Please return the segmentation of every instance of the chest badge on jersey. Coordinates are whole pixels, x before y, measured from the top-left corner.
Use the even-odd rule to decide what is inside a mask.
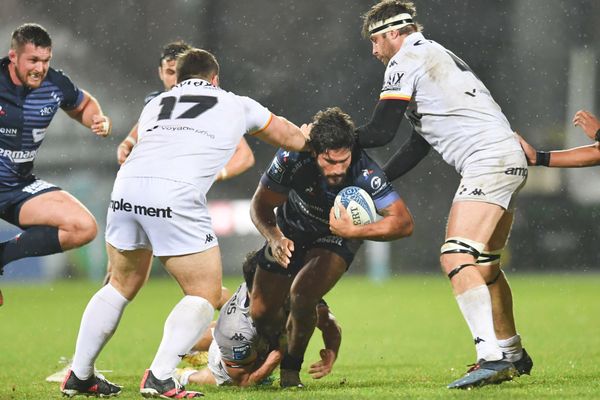
[[[238,361],[243,360],[247,358],[251,355],[251,348],[249,344],[243,344],[245,345],[237,346],[233,346],[232,349],[234,360]]]
[[[40,116],[51,116],[55,114],[56,110],[56,106],[54,105],[47,105],[43,107],[42,107],[39,112]]]
[[[371,184],[372,189],[376,190],[380,188],[382,183],[382,181],[380,177],[378,176],[374,176],[372,179],[370,184]]]

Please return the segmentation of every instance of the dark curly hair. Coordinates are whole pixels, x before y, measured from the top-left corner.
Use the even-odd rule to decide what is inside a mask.
[[[163,47],[159,61],[159,66],[162,66],[162,61],[165,60],[169,61],[172,60],[176,60],[179,55],[192,48],[192,46],[185,42],[181,40],[169,43]]]
[[[247,286],[248,291],[252,291],[254,275],[258,266],[258,254],[259,250],[255,250],[248,253],[246,257],[242,266],[243,276]]]
[[[321,154],[329,150],[346,148],[353,149],[355,141],[355,126],[349,115],[345,113],[338,107],[333,107],[318,112],[314,117],[310,137],[310,145],[316,154]]]

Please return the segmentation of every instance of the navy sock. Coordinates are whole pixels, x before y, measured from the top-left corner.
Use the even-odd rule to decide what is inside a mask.
[[[300,371],[303,361],[303,357],[297,357],[290,354],[286,351],[282,359],[280,366],[281,369]]]
[[[13,261],[24,258],[48,255],[63,252],[59,240],[57,227],[45,226],[33,226],[26,229],[20,234],[8,241],[0,244],[0,265],[5,265]]]

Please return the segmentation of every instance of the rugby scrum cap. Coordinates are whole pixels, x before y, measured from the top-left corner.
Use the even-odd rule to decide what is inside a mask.
[[[402,13],[397,15],[380,21],[374,22],[368,26],[369,35],[371,36],[375,34],[385,33],[394,30],[402,28],[410,24],[413,24],[413,20],[411,15],[407,13]]]

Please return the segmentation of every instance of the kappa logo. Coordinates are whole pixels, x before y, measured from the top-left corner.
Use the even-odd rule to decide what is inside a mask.
[[[485,194],[481,189],[477,188],[470,193],[469,194],[469,195],[476,196],[484,196]]]
[[[235,333],[230,339],[231,340],[240,341],[242,341],[246,340],[245,336],[243,334],[239,333]]]
[[[205,240],[205,244],[208,243],[212,242],[214,240],[214,236],[211,234],[207,234]]]

